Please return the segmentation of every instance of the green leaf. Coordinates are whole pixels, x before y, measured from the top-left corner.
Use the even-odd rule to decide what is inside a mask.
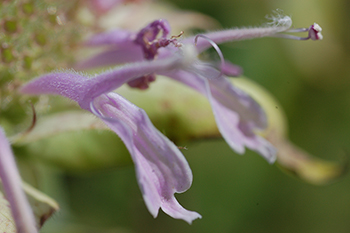
[[[11,209],[9,208],[9,204],[7,200],[5,198],[2,192],[0,192],[0,231],[3,232],[12,233],[16,233],[16,229],[14,221],[11,213]]]
[[[23,184],[23,188],[27,196],[29,202],[33,210],[37,224],[40,228],[41,228],[45,221],[52,216],[52,214],[59,210],[59,206],[58,205],[54,200],[38,190],[28,184],[24,183]]]
[[[35,218],[38,228],[41,228],[45,221],[52,216],[53,213],[59,209],[58,204],[52,199],[46,195],[37,190],[31,186],[23,182],[23,188],[34,213]],[[3,194],[3,188],[1,184],[0,187],[0,232],[13,233],[17,233],[16,228],[11,212],[8,201],[6,199]]]
[[[280,168],[290,174],[312,184],[319,185],[327,184],[333,182],[346,173],[348,164],[347,159],[339,162],[323,160],[311,155],[299,148],[290,141],[289,142],[287,133],[288,129],[286,116],[281,106],[269,92],[249,79],[242,78],[233,80],[233,83],[248,93],[263,107],[267,114],[268,118],[268,128],[263,132],[260,133],[278,149],[277,158],[277,163]]]
[[[40,117],[39,116],[34,128],[30,132],[23,135],[19,135],[10,139],[10,140],[18,145],[22,144],[26,144],[47,138],[67,132],[71,132],[75,131],[97,129],[108,129],[99,119],[88,113],[83,111],[66,111],[68,112],[63,112]]]

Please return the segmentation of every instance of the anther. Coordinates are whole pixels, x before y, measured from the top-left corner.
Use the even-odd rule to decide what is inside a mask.
[[[170,36],[172,37],[170,39],[180,38],[184,33],[184,31],[181,31],[179,35]]]
[[[321,35],[322,28],[316,23],[315,23],[308,28],[304,28],[290,29],[284,32],[290,33],[307,32],[308,32],[308,36],[306,37],[300,37],[287,34],[277,34],[273,35],[273,37],[277,37],[289,39],[300,40],[310,40],[308,39],[315,40],[322,40],[323,38],[322,33]]]
[[[309,38],[313,40],[322,40],[323,38],[322,33],[321,35],[322,28],[316,23],[315,23],[309,27]]]

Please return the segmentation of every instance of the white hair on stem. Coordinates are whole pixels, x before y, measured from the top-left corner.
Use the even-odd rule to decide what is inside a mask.
[[[266,18],[271,21],[266,23],[267,26],[272,27],[286,27],[288,28],[292,26],[292,20],[290,16],[285,15],[281,9],[278,9],[272,12],[274,13],[270,15],[266,15]]]

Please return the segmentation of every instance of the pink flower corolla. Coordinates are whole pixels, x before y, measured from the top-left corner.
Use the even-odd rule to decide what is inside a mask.
[[[22,188],[22,183],[10,145],[3,130],[0,125],[0,176],[3,188],[5,192],[6,198],[8,200],[9,204],[16,227],[18,233],[34,233],[38,232],[35,221],[34,215],[26,196]]]
[[[74,72],[62,72],[50,73],[33,80],[22,87],[21,92],[27,94],[52,94],[61,95],[77,102],[81,107],[98,117],[120,137],[129,151],[135,166],[138,183],[147,207],[151,214],[156,217],[160,208],[171,217],[184,220],[190,223],[194,220],[201,217],[198,213],[184,209],[175,199],[174,194],[184,192],[190,188],[193,178],[191,170],[184,156],[174,144],[154,127],[144,110],[139,108],[112,91],[130,80],[149,74],[179,68],[186,65],[191,58],[191,52],[182,50],[175,55],[166,59],[150,61],[144,61],[127,65],[90,78],[85,75]]]
[[[258,152],[271,164],[276,160],[276,151],[270,143],[255,133],[267,127],[267,121],[264,111],[251,97],[231,84],[225,75],[238,76],[241,72],[241,68],[226,61],[222,61],[219,70],[197,59],[192,65],[185,68],[161,71],[148,74],[128,82],[129,86],[145,89],[156,79],[156,75],[166,76],[185,84],[201,93],[208,98],[211,104],[219,130],[226,141],[236,152],[243,154],[246,147]],[[126,30],[116,30],[96,35],[86,42],[86,46],[110,46],[107,50],[77,65],[78,69],[90,68],[146,60],[161,60],[170,57],[184,46],[189,45],[195,45],[198,54],[219,43],[262,37],[281,37],[295,39],[311,39],[315,40],[322,39],[321,28],[316,24],[306,29],[290,29],[292,22],[290,16],[272,17],[272,22],[265,27],[234,29],[205,33],[207,34],[199,35],[205,39],[198,39],[198,35],[180,40],[179,36],[169,37],[170,27],[166,20],[156,20],[137,32],[133,32]],[[291,36],[282,32],[306,32],[310,33],[306,38]]]

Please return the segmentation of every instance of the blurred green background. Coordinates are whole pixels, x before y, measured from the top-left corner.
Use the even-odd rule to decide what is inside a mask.
[[[194,176],[194,181],[191,189],[177,197],[184,207],[198,212],[204,217],[190,225],[183,221],[170,218],[160,211],[158,218],[154,219],[147,211],[138,188],[133,165],[86,174],[67,174],[55,169],[42,168],[47,175],[44,191],[60,203],[61,209],[44,227],[42,232],[48,233],[69,232],[104,232],[108,233],[127,232],[267,232],[301,233],[320,232],[350,232],[350,179],[348,175],[333,184],[322,186],[311,185],[283,173],[274,165],[269,165],[258,155],[249,151],[243,156],[236,155],[222,139],[186,142],[187,150],[182,150],[191,165]],[[213,17],[225,28],[249,26],[258,26],[267,21],[264,16],[277,9],[283,9],[286,14],[292,16],[294,27],[308,27],[316,21],[323,29],[324,41],[296,41],[273,38],[267,38],[231,43],[220,46],[226,59],[243,67],[244,75],[256,81],[270,91],[280,102],[288,117],[290,139],[296,144],[312,154],[321,158],[336,161],[349,152],[350,130],[350,79],[349,50],[350,2],[345,0],[311,0],[307,1],[255,0],[207,0],[180,0],[170,2],[182,9],[198,11]]]

